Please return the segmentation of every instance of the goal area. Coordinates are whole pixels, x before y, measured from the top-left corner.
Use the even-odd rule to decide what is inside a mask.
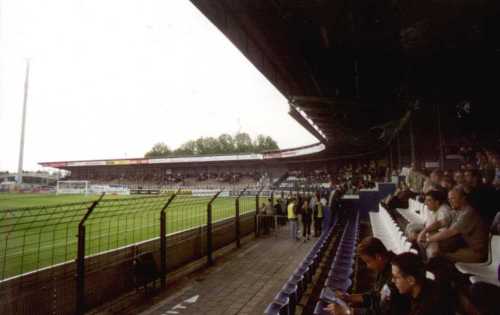
[[[86,195],[90,193],[90,182],[85,180],[60,180],[62,181],[57,181],[56,192],[56,194],[84,194]]]

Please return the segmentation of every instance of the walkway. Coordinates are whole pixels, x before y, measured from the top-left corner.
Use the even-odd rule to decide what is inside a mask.
[[[316,238],[305,243],[301,241],[293,241],[288,238],[288,230],[284,229],[276,236],[269,236],[247,243],[242,249],[232,252],[216,262],[215,266],[195,274],[178,284],[169,296],[142,312],[141,315],[158,315],[177,314],[181,315],[194,314],[211,314],[215,315],[226,314],[262,314],[267,305],[271,302],[276,294],[312,247]]]

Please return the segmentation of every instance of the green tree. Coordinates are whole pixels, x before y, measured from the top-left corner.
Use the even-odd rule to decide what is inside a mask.
[[[224,153],[222,149],[221,145],[218,139],[211,137],[206,137],[208,138],[204,138],[204,142],[206,153],[204,154],[222,154]]]
[[[234,140],[232,136],[228,134],[221,134],[218,138],[218,140],[220,147],[221,152],[220,153],[230,154],[235,152],[235,145]]]
[[[196,145],[195,141],[191,140],[183,144],[178,148],[174,151],[174,156],[186,156],[195,155],[197,154],[196,149]]]
[[[250,136],[246,133],[237,133],[234,138],[236,153],[248,153],[252,152],[254,148]]]
[[[255,152],[261,152],[266,151],[275,150],[279,149],[279,147],[274,139],[273,140],[270,136],[258,135],[254,142],[254,146]]]
[[[158,143],[156,143],[152,148],[152,149],[145,154],[145,157],[164,157],[170,155],[172,152],[166,144],[162,142]]]
[[[245,153],[257,153],[265,151],[280,149],[279,148],[275,140],[268,136],[262,135],[258,135],[256,139],[252,141],[251,137],[246,133],[237,133],[234,137],[228,134],[221,134],[218,138],[210,137],[201,137],[195,140],[188,141],[172,152],[165,143],[157,143],[151,150],[146,153],[145,157],[183,156],[206,155],[224,154]]]

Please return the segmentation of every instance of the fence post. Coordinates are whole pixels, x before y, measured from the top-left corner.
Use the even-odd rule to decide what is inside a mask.
[[[160,242],[161,276],[161,285],[162,289],[165,289],[166,285],[167,264],[166,251],[167,251],[166,238],[167,231],[166,226],[166,210],[175,197],[176,197],[180,190],[171,195],[163,207],[160,213]]]
[[[241,239],[240,230],[240,198],[244,193],[247,189],[248,188],[244,188],[239,194],[235,201],[235,208],[236,212],[235,217],[235,226],[236,242],[237,248],[240,248],[241,246],[241,242],[240,237]]]
[[[213,241],[212,236],[213,238],[212,231],[212,203],[219,195],[222,191],[218,191],[212,198],[209,202],[207,206],[207,262],[208,266],[212,266],[214,264],[213,261]]]
[[[85,237],[86,229],[84,224],[93,211],[97,205],[102,199],[106,193],[102,193],[98,199],[91,204],[86,213],[79,223],[78,228],[78,240],[77,244],[76,273],[76,314],[79,315],[84,314],[86,309],[85,300]]]

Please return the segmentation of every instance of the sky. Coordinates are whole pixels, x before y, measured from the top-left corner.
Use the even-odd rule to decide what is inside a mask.
[[[254,137],[258,134],[271,135],[282,149],[314,143],[316,139],[289,116],[287,100],[274,87],[204,15],[187,0],[0,0],[0,170],[17,171],[26,58],[31,61],[25,146],[24,170],[39,170],[38,162],[142,157],[156,142],[166,142],[172,149],[191,139],[243,131]]]

